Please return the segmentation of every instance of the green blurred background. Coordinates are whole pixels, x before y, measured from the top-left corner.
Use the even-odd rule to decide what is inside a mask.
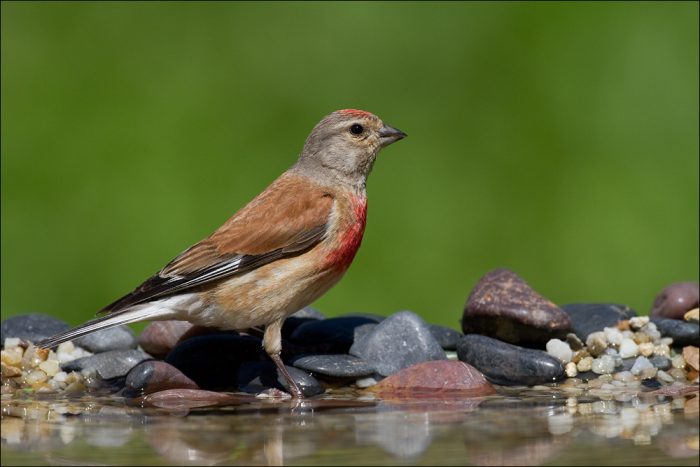
[[[340,108],[365,108],[410,136],[381,153],[368,184],[369,219],[362,247],[345,279],[314,305],[329,316],[356,311],[386,314],[409,308],[429,321],[457,327],[466,297],[477,280],[493,267],[509,267],[555,303],[608,301],[627,304],[645,314],[659,290],[673,281],[698,280],[698,2],[542,3],[372,2],[20,3],[3,1],[2,12],[2,317],[33,311],[49,313],[76,324],[93,317],[95,311],[136,286],[188,246],[206,236],[294,162],[311,127],[326,114]]]

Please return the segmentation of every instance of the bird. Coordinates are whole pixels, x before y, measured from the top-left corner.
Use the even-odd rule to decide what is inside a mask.
[[[366,182],[380,150],[407,136],[404,132],[388,125],[371,112],[355,109],[341,109],[328,114],[313,127],[295,163],[271,183],[267,188],[234,214],[209,236],[189,247],[132,291],[97,312],[99,317],[36,343],[37,347],[50,349],[62,343],[99,330],[140,321],[183,320],[197,325],[229,330],[240,330],[264,326],[262,345],[284,379],[293,399],[304,399],[302,392],[285,367],[280,356],[282,348],[281,329],[285,318],[310,304],[323,295],[343,277],[359,249],[365,230],[367,215]]]

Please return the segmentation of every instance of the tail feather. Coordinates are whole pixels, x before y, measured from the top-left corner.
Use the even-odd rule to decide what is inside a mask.
[[[155,309],[150,312],[147,308],[142,307],[138,307],[131,310],[118,313],[120,314],[108,315],[94,319],[76,327],[57,334],[34,344],[38,347],[49,349],[55,347],[60,344],[83,336],[90,333],[110,328],[117,326],[155,318],[162,314],[162,310]]]

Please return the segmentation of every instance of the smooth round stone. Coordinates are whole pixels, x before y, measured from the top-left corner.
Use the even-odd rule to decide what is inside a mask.
[[[536,292],[514,272],[507,269],[495,269],[482,277],[472,290],[466,303],[461,323],[464,334],[480,334],[496,338],[509,343],[543,348],[547,341],[553,338],[563,339],[571,329],[571,322],[567,314],[554,304]]]
[[[700,370],[699,369],[699,350],[697,346],[687,346],[683,348],[682,354],[685,360],[690,367],[696,371]]]
[[[682,319],[684,314],[688,311],[698,307],[699,295],[699,286],[697,282],[681,282],[671,284],[664,288],[655,298],[650,314],[652,318],[659,317],[659,318]]]
[[[573,331],[583,342],[592,332],[602,331],[607,327],[616,327],[619,322],[629,319],[637,315],[635,311],[626,305],[618,304],[594,303],[576,303],[562,305],[561,309],[566,312],[570,319],[572,324]]]
[[[173,366],[163,361],[153,360],[148,360],[140,363],[130,370],[126,378],[125,384],[126,390],[141,394],[148,394],[169,389],[199,389],[197,384]]]
[[[123,325],[94,332],[73,340],[74,345],[81,347],[93,353],[99,353],[114,350],[119,350],[135,348],[137,345],[137,340],[133,331],[127,325]]]
[[[447,358],[445,352],[433,336],[427,324],[415,313],[408,311],[403,311],[392,314],[376,326],[366,338],[362,340],[362,345],[354,345],[351,350],[351,354],[368,362],[380,375],[387,376],[397,372],[402,369],[421,362],[433,360],[443,360]]]
[[[603,355],[598,358],[594,359],[592,363],[592,371],[597,374],[609,374],[613,372],[615,367],[615,360],[612,356],[608,355]]]
[[[370,323],[377,323],[373,319],[365,317],[338,317],[306,322],[297,327],[290,336],[290,341],[295,344],[312,350],[316,353],[347,353],[353,343],[354,337],[354,330],[359,326]]]
[[[165,361],[177,368],[196,383],[200,388],[210,390],[229,390],[236,387],[236,372],[243,362],[250,361],[269,361],[269,358],[262,348],[262,340],[257,337],[231,334],[209,334],[190,338],[180,343],[166,356]]]
[[[140,362],[152,358],[151,356],[137,349],[129,349],[125,350],[114,350],[101,353],[67,362],[61,365],[61,370],[67,372],[73,371],[92,370],[96,371],[101,378],[106,380],[126,376],[129,371]]]
[[[654,390],[658,389],[662,387],[662,385],[658,380],[653,378],[648,378],[650,379],[643,379],[641,382],[641,387],[645,390]]]
[[[680,347],[688,345],[697,345],[700,340],[700,326],[696,323],[684,321],[676,319],[670,319],[654,318],[652,321],[660,332],[662,336],[667,336],[673,338],[673,347]]]
[[[211,406],[232,406],[244,404],[249,404],[257,401],[253,396],[245,395],[234,395],[218,392],[196,389],[170,389],[146,395],[139,399],[142,406],[149,407],[158,407],[173,410],[179,410]]]
[[[372,391],[379,392],[385,395],[410,393],[414,396],[424,391],[428,395],[432,396],[442,392],[458,392],[466,397],[475,397],[493,394],[497,391],[493,387],[478,370],[464,362],[443,360],[424,362],[411,366],[391,375],[372,387]]]
[[[258,393],[270,388],[274,388],[289,392],[289,388],[286,379],[282,376],[274,363],[270,361],[264,362],[245,362],[237,371],[236,378],[238,386],[242,391]],[[304,396],[309,397],[324,393],[325,389],[317,379],[307,372],[291,366],[285,365],[290,377],[294,380]]]
[[[364,360],[354,356],[346,354],[322,354],[320,355],[308,355],[297,358],[293,361],[293,365],[297,368],[322,375],[340,378],[358,378],[371,375],[376,371],[369,363]]]
[[[546,345],[546,352],[556,358],[564,364],[568,363],[572,360],[573,353],[568,343],[562,341],[558,339],[550,339]]]
[[[156,357],[163,357],[175,347],[181,337],[194,326],[190,323],[185,321],[173,320],[167,320],[165,321],[156,321],[150,324],[143,330],[138,339],[139,344],[143,350]]]
[[[326,318],[321,312],[311,307],[305,307],[289,316],[283,323],[282,330],[282,336],[287,339],[294,331],[300,325],[310,321],[322,320]]]
[[[653,356],[649,358],[650,363],[657,369],[665,371],[671,368],[671,359],[661,356]]]
[[[430,331],[441,347],[445,350],[455,350],[458,342],[462,335],[459,331],[445,326],[430,324],[428,324]]]
[[[640,375],[643,370],[648,369],[655,368],[646,357],[638,356],[633,365],[629,371],[635,376]]]
[[[483,373],[490,382],[502,385],[526,385],[531,386],[548,383],[561,379],[565,376],[564,368],[560,361],[543,351],[539,350],[520,347],[485,336],[474,334],[462,336],[457,347],[457,353],[460,360],[473,366]]]
[[[69,324],[64,321],[39,313],[30,313],[11,317],[3,321],[0,325],[0,345],[4,346],[5,338],[19,338],[26,341],[37,342],[69,329]]]
[[[625,358],[636,357],[639,353],[639,348],[637,344],[632,339],[628,338],[624,338],[621,343],[619,349],[619,353],[620,357]]]

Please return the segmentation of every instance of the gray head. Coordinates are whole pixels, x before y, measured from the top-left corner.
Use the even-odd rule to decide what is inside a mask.
[[[325,177],[329,183],[336,182],[348,183],[359,188],[363,188],[379,151],[390,144],[403,138],[407,135],[399,130],[386,125],[377,116],[365,111],[353,109],[344,109],[332,113],[323,118],[313,129],[294,168],[303,172]]]

